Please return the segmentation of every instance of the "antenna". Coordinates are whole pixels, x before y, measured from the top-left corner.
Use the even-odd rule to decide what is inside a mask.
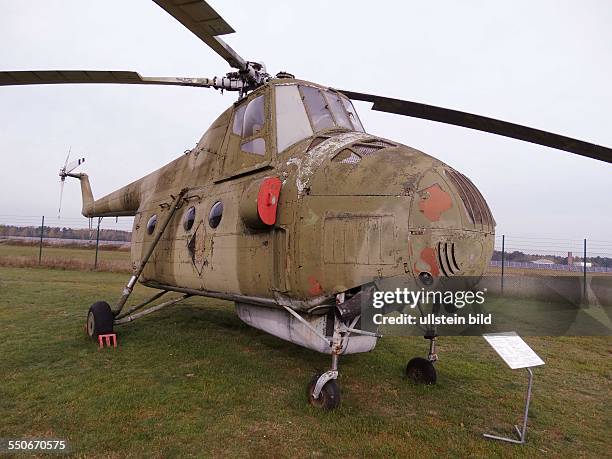
[[[58,219],[60,219],[61,213],[61,209],[65,180],[67,176],[74,176],[69,174],[79,166],[85,162],[85,158],[80,158],[68,164],[71,152],[71,146],[70,148],[63,167],[59,170],[60,182],[60,193],[58,213]]]

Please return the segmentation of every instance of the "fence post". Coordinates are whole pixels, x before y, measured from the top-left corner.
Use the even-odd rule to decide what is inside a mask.
[[[40,234],[39,253],[39,265],[41,265],[42,255],[43,240],[44,232],[44,222],[45,218],[46,217],[42,216],[41,229]]]
[[[586,304],[588,303],[587,298],[587,263],[586,258],[587,260],[587,240],[585,237],[584,242],[583,263],[583,303]]]
[[[98,261],[99,238],[100,234],[100,224],[102,220],[103,217],[98,217],[97,232],[96,239],[95,258],[94,269],[97,269]]]
[[[501,265],[501,295],[503,295],[504,283],[504,271],[505,251],[505,235],[502,235],[502,244]]]

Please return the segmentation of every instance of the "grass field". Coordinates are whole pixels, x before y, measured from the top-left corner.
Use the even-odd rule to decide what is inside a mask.
[[[230,302],[198,298],[118,328],[119,348],[99,350],[83,333],[86,308],[97,299],[116,300],[127,276],[117,273],[1,267],[0,272],[0,413],[0,438],[46,437],[67,439],[74,454],[103,457],[163,457],[245,455],[273,457],[338,456],[346,457],[381,456],[409,457],[454,456],[568,456],[599,457],[610,456],[610,394],[612,341],[608,338],[526,338],[548,364],[536,370],[527,445],[516,446],[483,440],[482,432],[512,433],[512,423],[520,421],[526,380],[524,372],[508,370],[481,337],[457,337],[440,339],[437,386],[416,386],[402,378],[403,368],[409,358],[426,353],[426,341],[419,338],[384,338],[372,353],[340,358],[342,405],[337,411],[326,413],[306,405],[305,388],[315,370],[327,367],[329,358],[287,343],[244,325],[235,315]],[[144,298],[145,288],[138,287],[133,300]]]
[[[95,248],[79,248],[51,247],[45,246],[42,251],[41,266],[60,269],[94,270]],[[20,245],[0,244],[0,266],[31,267],[39,267],[39,247],[31,245]],[[100,248],[98,255],[98,271],[131,272],[130,251],[120,250],[111,250]]]

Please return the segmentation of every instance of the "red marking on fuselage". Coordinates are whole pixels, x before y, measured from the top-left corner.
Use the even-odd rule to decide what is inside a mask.
[[[419,203],[419,210],[431,221],[438,221],[443,213],[452,207],[452,200],[449,194],[445,192],[437,183],[423,190],[430,195],[427,199],[422,199]]]
[[[423,262],[427,263],[430,267],[430,274],[434,277],[438,277],[440,270],[436,258],[436,253],[434,248],[430,247],[427,247],[422,250],[420,254],[420,258]],[[417,275],[420,274],[421,270],[417,269],[417,262],[414,265],[414,271]]]
[[[311,275],[308,279],[309,284],[310,283],[311,287],[308,291],[309,294],[314,295],[319,295],[323,293],[323,289],[320,283],[312,276]]]

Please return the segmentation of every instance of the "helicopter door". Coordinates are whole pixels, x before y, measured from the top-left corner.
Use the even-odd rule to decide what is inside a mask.
[[[225,154],[219,176],[216,182],[223,181],[232,177],[256,171],[269,166],[271,157],[269,141],[270,110],[266,94],[261,92],[256,96],[250,98],[241,104],[234,110],[234,114],[226,142]]]

